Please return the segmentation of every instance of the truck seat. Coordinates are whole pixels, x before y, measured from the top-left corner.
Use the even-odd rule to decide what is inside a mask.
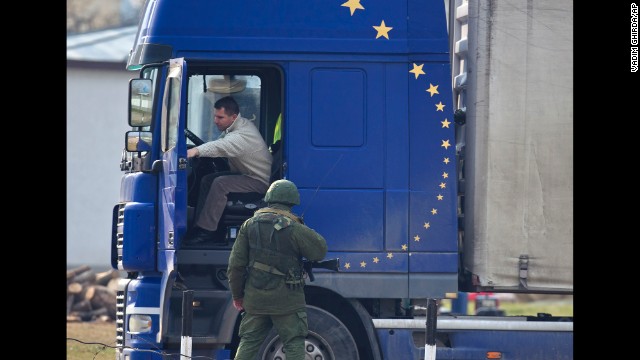
[[[244,221],[252,216],[256,210],[268,206],[263,200],[266,193],[251,192],[249,193],[229,193],[228,196],[227,204],[221,218],[220,223],[227,226],[232,225],[241,225]],[[281,178],[282,161],[281,140],[277,140],[270,148],[273,158],[271,169],[271,174],[270,183]]]

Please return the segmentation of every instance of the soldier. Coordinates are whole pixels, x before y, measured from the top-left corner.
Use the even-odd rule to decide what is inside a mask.
[[[277,180],[271,184],[265,196],[268,207],[257,210],[253,217],[244,222],[239,231],[231,252],[227,272],[235,309],[243,311],[239,331],[240,341],[235,360],[254,360],[262,344],[272,327],[275,327],[282,342],[288,360],[303,360],[305,356],[304,342],[308,331],[304,285],[302,257],[312,261],[321,261],[327,253],[326,241],[322,236],[302,223],[301,219],[291,212],[291,207],[300,203],[299,193],[295,184],[287,180]]]

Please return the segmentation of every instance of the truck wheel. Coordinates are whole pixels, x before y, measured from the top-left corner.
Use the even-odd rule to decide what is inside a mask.
[[[357,346],[352,336],[344,324],[337,318],[330,313],[320,308],[307,305],[308,335],[305,340],[306,359],[323,360],[359,360]],[[262,346],[259,352],[259,359],[266,360],[285,360],[285,355],[283,350],[282,344],[276,331],[272,329]]]

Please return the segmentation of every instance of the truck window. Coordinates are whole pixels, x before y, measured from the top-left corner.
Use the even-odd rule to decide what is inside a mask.
[[[180,81],[176,78],[171,77],[168,79],[170,90],[168,91],[167,118],[168,121],[164,124],[163,128],[167,137],[162,137],[166,140],[163,145],[163,151],[166,151],[172,148],[176,145],[179,119],[180,101]]]
[[[240,106],[240,115],[252,121],[264,136],[262,124],[261,102],[262,80],[259,76],[254,75],[218,74],[197,74],[189,76],[188,91],[188,103],[187,124],[189,129],[205,141],[217,139],[220,133],[213,121],[214,104],[218,99],[229,95],[233,96]]]
[[[173,67],[173,66],[169,71],[169,75],[166,82],[166,91],[163,99],[162,128],[162,151],[165,152],[171,149],[176,145],[177,141],[179,122],[182,74],[180,66]]]

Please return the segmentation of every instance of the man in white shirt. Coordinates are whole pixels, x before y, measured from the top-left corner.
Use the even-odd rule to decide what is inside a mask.
[[[213,173],[202,177],[196,210],[196,216],[193,228],[184,239],[185,244],[190,245],[203,243],[214,238],[214,233],[217,229],[218,223],[226,205],[228,192],[252,192],[265,193],[269,187],[272,160],[272,156],[260,132],[252,122],[241,116],[237,102],[229,95],[216,101],[214,105],[214,122],[218,129],[222,132],[219,138],[187,150],[187,157],[228,157],[230,171]],[[226,240],[221,243],[226,245]]]

